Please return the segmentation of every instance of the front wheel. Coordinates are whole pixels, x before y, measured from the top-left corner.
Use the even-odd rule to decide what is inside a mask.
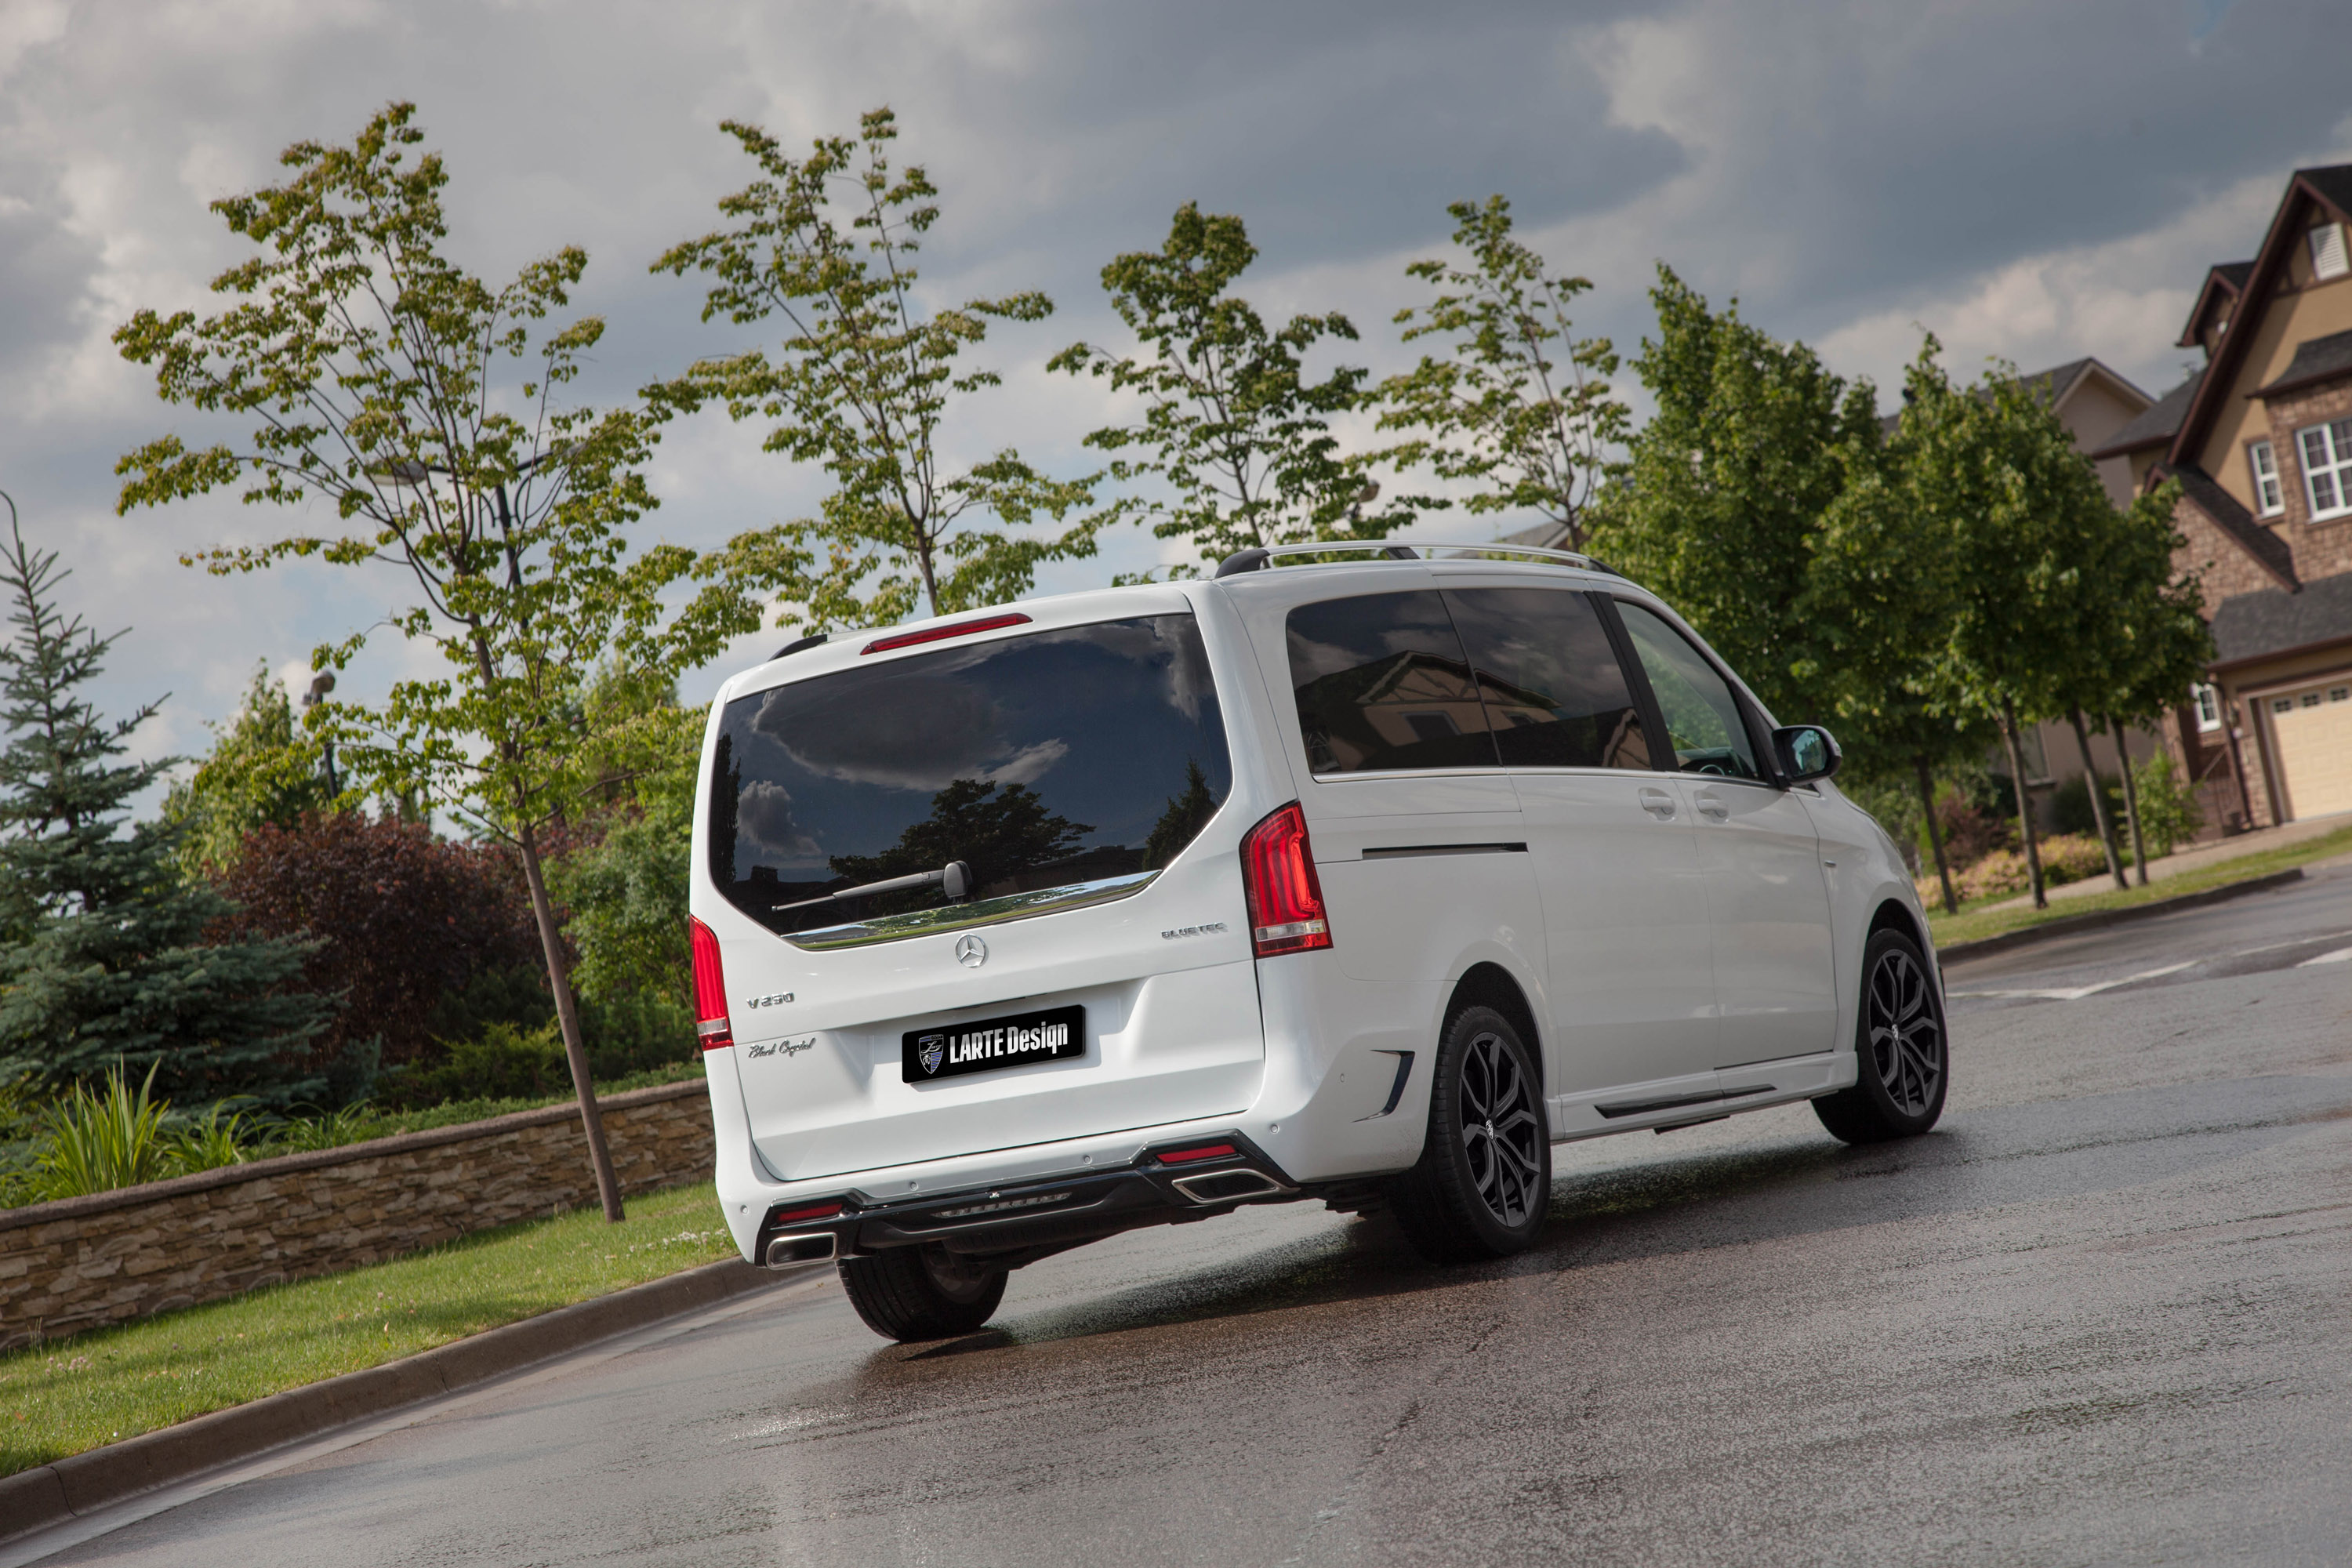
[[[1550,1184],[1549,1139],[1538,1074],[1528,1047],[1510,1021],[1493,1008],[1474,1005],[1450,1018],[1435,1056],[1427,1135],[1421,1161],[1391,1184],[1391,1208],[1411,1246],[1431,1262],[1452,1263],[1509,1256],[1532,1245],[1547,1215]]]
[[[1856,1041],[1857,1081],[1852,1088],[1812,1100],[1819,1120],[1831,1133],[1848,1143],[1862,1144],[1921,1134],[1934,1126],[1941,1115],[1948,1079],[1948,1046],[1939,994],[1918,946],[1908,935],[1890,929],[1875,932],[1865,946]]]
[[[933,1243],[893,1248],[875,1255],[841,1259],[837,1267],[846,1295],[863,1321],[881,1336],[903,1342],[948,1338],[974,1331],[985,1324],[1000,1304],[1009,1277],[1005,1268],[958,1256]]]

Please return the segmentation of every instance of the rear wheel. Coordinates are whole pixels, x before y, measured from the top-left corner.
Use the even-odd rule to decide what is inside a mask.
[[[1450,1018],[1436,1055],[1427,1135],[1421,1161],[1391,1185],[1391,1209],[1413,1248],[1433,1262],[1463,1262],[1507,1256],[1531,1246],[1546,1217],[1550,1186],[1549,1141],[1538,1074],[1528,1049],[1509,1020],[1493,1008],[1474,1005]]]
[[[973,1331],[985,1324],[1000,1304],[1009,1273],[1003,1267],[962,1258],[933,1244],[894,1248],[871,1256],[845,1258],[837,1265],[846,1295],[863,1321],[881,1336],[903,1342],[947,1338]]]
[[[1819,1120],[1837,1138],[1855,1145],[1915,1135],[1931,1129],[1941,1116],[1948,1079],[1948,1047],[1940,995],[1918,946],[1908,935],[1890,929],[1874,933],[1865,948],[1856,1041],[1857,1082],[1848,1089],[1812,1101]]]

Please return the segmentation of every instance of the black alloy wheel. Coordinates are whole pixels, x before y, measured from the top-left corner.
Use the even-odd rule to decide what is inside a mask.
[[[874,1255],[842,1259],[838,1266],[845,1290],[861,1319],[880,1336],[904,1342],[949,1338],[975,1331],[985,1324],[1000,1304],[1009,1276],[1004,1267],[951,1253],[936,1243],[892,1248]]]
[[[1550,1184],[1549,1125],[1538,1072],[1528,1047],[1509,1020],[1491,1007],[1473,1005],[1451,1017],[1435,1056],[1428,1129],[1420,1163],[1391,1185],[1392,1209],[1413,1248],[1433,1262],[1456,1262],[1507,1256],[1532,1245],[1547,1213]]]
[[[1916,942],[1905,933],[1884,929],[1873,935],[1865,949],[1856,1039],[1857,1081],[1852,1088],[1813,1101],[1817,1115],[1831,1133],[1850,1143],[1873,1142],[1925,1132],[1939,1120],[1948,1080],[1948,1044],[1938,989]]]

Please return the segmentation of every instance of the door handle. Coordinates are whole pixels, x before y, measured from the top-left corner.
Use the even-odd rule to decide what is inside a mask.
[[[1694,803],[1697,811],[1701,816],[1718,822],[1727,821],[1730,814],[1728,805],[1710,789],[1703,788],[1694,794]]]
[[[1676,802],[1670,793],[1652,786],[1644,786],[1637,791],[1637,798],[1643,809],[1659,821],[1671,821],[1676,814]]]

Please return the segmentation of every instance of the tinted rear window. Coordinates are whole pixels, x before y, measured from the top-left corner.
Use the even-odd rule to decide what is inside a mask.
[[[1315,773],[1497,766],[1498,758],[1475,679],[1440,593],[1428,590],[1358,596],[1298,606],[1286,618],[1286,640],[1295,699],[1308,764]]]
[[[772,689],[727,704],[713,764],[709,837],[712,879],[735,906],[781,933],[940,907],[948,901],[938,887],[779,908],[847,888],[967,861],[985,899],[1161,868],[1193,839],[1231,790],[1231,768],[1215,689],[1193,617],[1175,615],[1108,622],[903,658]]]
[[[1595,605],[1587,594],[1554,588],[1477,588],[1444,591],[1478,679],[1505,763],[1523,767],[1652,767],[1648,745],[1628,683]]]

